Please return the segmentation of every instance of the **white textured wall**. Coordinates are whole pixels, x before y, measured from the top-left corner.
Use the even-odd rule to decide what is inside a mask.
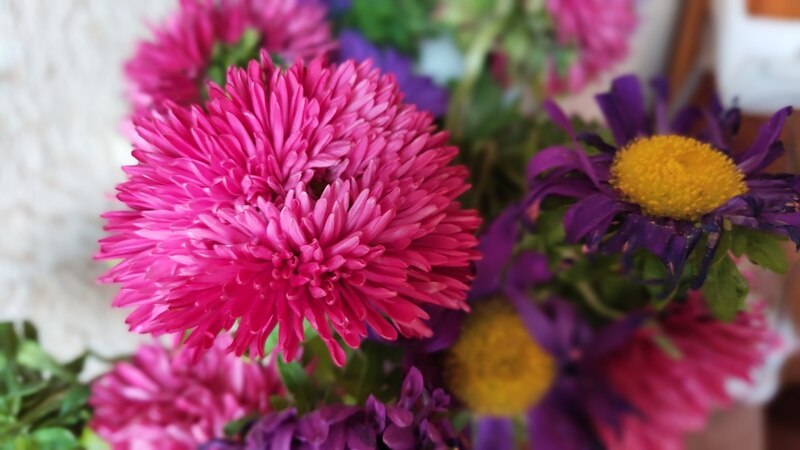
[[[99,214],[111,205],[108,195],[121,175],[119,166],[128,159],[128,147],[116,129],[125,111],[120,72],[121,63],[131,52],[135,39],[147,33],[142,18],[160,16],[173,2],[162,0],[0,0],[0,179],[0,319],[30,317],[40,326],[46,346],[62,356],[76,355],[89,344],[101,352],[109,354],[131,349],[133,338],[127,334],[122,311],[112,311],[109,304],[114,288],[96,286],[95,279],[103,268],[91,259],[102,230]]]
[[[130,350],[136,340],[125,331],[124,312],[109,307],[114,288],[97,286],[95,280],[103,268],[91,259],[102,231],[98,215],[112,206],[108,196],[121,176],[118,166],[128,160],[128,146],[118,132],[118,124],[127,109],[121,95],[121,63],[132,51],[134,41],[146,34],[143,18],[157,19],[175,4],[169,0],[0,0],[0,183],[0,320],[28,317],[40,326],[46,347],[63,357],[74,355],[89,345],[102,353],[111,354]],[[649,75],[661,67],[676,2],[660,0],[639,0],[645,22],[640,25],[631,60],[620,66],[621,71],[640,71]],[[592,107],[589,93],[573,101],[576,109],[586,112]],[[592,87],[603,88],[603,82]]]

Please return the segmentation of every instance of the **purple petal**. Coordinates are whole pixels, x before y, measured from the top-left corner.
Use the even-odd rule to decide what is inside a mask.
[[[550,311],[550,319],[553,326],[554,333],[559,344],[559,349],[556,355],[564,359],[573,358],[584,358],[585,351],[585,347],[591,342],[593,333],[589,325],[583,321],[573,306],[566,300],[556,298],[549,301],[545,306]]]
[[[434,332],[430,338],[414,341],[415,349],[424,353],[432,353],[444,350],[452,346],[459,337],[462,323],[467,314],[464,310],[454,310],[431,305],[424,307],[425,311],[429,314],[430,318],[427,322],[428,325]]]
[[[669,127],[672,133],[684,135],[689,134],[697,122],[702,116],[701,110],[694,106],[688,106],[678,111],[675,115]]]
[[[584,132],[579,134],[578,139],[582,142],[589,146],[599,150],[604,153],[609,154],[614,154],[617,150],[617,148],[607,143],[602,137],[595,133]]]
[[[383,442],[392,450],[411,450],[415,448],[416,441],[413,427],[401,427],[394,424],[389,424],[383,434]]]
[[[404,380],[401,388],[399,404],[409,407],[415,403],[421,394],[424,388],[422,375],[416,367],[412,367],[409,371]]]
[[[347,431],[347,448],[355,450],[373,450],[377,448],[377,434],[373,429],[363,422],[360,422],[350,427]]]
[[[563,130],[574,140],[576,139],[576,132],[570,120],[565,113],[556,103],[549,99],[546,99],[542,104],[544,110],[552,122],[553,122]]]
[[[297,429],[298,435],[300,439],[313,445],[319,445],[327,440],[329,432],[329,425],[323,418],[319,411],[314,411],[302,417],[299,422]]]
[[[564,226],[567,240],[571,242],[577,242],[590,234],[593,236],[603,236],[620,209],[618,201],[604,194],[597,193],[586,197],[580,200],[570,207],[564,217]]]
[[[360,62],[368,60],[372,61],[374,65],[380,67],[383,63],[383,58],[381,53],[378,48],[374,46],[356,31],[345,29],[338,35],[339,47],[339,57],[341,61],[351,59]]]
[[[395,424],[401,427],[408,427],[412,425],[414,420],[414,414],[407,409],[397,406],[388,406],[386,412],[387,410],[387,417]]]
[[[372,426],[376,432],[383,432],[386,424],[386,406],[381,402],[377,400],[374,396],[370,395],[366,403],[366,411],[368,420],[372,422]]]
[[[550,392],[536,407],[529,411],[527,418],[529,435],[531,436],[531,447],[537,450],[599,450],[603,449],[594,432],[592,425],[574,404],[574,394],[558,387]]]
[[[519,233],[519,208],[512,206],[501,213],[489,226],[484,235],[480,238],[479,249],[483,254],[483,258],[475,263],[475,277],[471,287],[470,298],[481,298],[492,294],[497,291],[502,277],[503,272],[510,259],[513,249],[517,242]]]
[[[668,113],[668,105],[669,87],[666,78],[662,77],[658,77],[651,80],[650,85],[655,93],[655,118],[655,133],[664,134],[669,132]]]
[[[563,347],[559,341],[555,328],[546,314],[540,306],[534,304],[532,300],[523,292],[516,289],[507,289],[506,294],[508,298],[513,304],[520,316],[529,333],[540,346],[553,355],[559,355],[563,354]]]
[[[475,450],[514,450],[513,425],[511,419],[507,418],[483,417],[478,420],[477,426],[475,432],[475,441],[474,446]]]
[[[780,137],[785,121],[792,112],[792,107],[785,107],[774,114],[767,123],[762,126],[756,139],[749,149],[737,158],[737,164],[742,171],[748,174],[762,170],[783,152],[783,148],[774,145]]]
[[[592,182],[596,186],[600,185],[598,177],[593,167],[586,154],[582,151],[564,147],[550,147],[542,150],[533,157],[528,164],[526,176],[530,185],[534,184],[536,177],[550,169],[559,169],[565,172],[575,170],[579,171],[585,174]]]
[[[339,59],[342,61],[351,59],[359,62],[371,60],[374,66],[378,68],[383,72],[394,76],[406,103],[414,104],[418,109],[426,111],[437,117],[444,115],[447,109],[449,93],[446,89],[437,85],[431,78],[415,74],[412,60],[393,49],[380,49],[353,30],[343,30],[339,36]]]
[[[596,96],[597,102],[606,119],[606,121],[614,136],[617,144],[622,147],[637,137],[648,132],[642,89],[638,78],[634,75],[628,75],[617,78],[613,82],[610,92],[602,94]]]
[[[549,267],[549,263],[546,257],[542,253],[528,251],[523,253],[516,257],[510,268],[508,278],[508,283],[523,291],[528,289],[537,284],[545,283],[551,279],[553,275]]]
[[[595,333],[585,352],[587,359],[594,361],[604,358],[628,342],[631,337],[642,325],[651,316],[643,313],[633,313],[603,328]]]

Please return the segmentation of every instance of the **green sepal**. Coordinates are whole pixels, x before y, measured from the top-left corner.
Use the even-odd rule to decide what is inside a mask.
[[[315,405],[315,394],[312,382],[306,370],[296,361],[285,363],[282,358],[275,358],[277,364],[279,373],[286,389],[291,395],[299,414],[312,410]]]
[[[711,312],[717,319],[728,321],[732,320],[743,306],[745,298],[748,292],[748,284],[731,258],[725,257],[712,264],[709,269],[708,275],[701,289]]]
[[[736,227],[731,231],[732,239],[731,251],[737,256],[745,255],[752,263],[779,274],[784,274],[788,269],[788,262],[786,254],[781,246],[782,238],[776,235],[748,228],[740,227]]]

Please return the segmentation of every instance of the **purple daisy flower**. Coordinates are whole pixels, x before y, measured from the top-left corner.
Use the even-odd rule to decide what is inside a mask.
[[[471,293],[473,314],[448,315],[432,325],[435,335],[413,350],[420,364],[427,364],[433,373],[437,370],[430,365],[443,361],[444,383],[461,402],[478,417],[474,430],[474,449],[515,449],[512,423],[515,417],[525,416],[531,442],[538,449],[586,449],[603,448],[597,426],[602,423],[603,429],[617,429],[624,415],[631,412],[629,405],[614,391],[601,374],[601,362],[628,339],[643,321],[644,316],[632,315],[597,331],[583,321],[576,310],[566,300],[554,298],[537,305],[527,294],[534,285],[548,281],[552,276],[546,258],[539,253],[525,252],[513,256],[514,247],[520,236],[521,209],[514,207],[501,214],[489,227],[480,242],[485,257],[476,266],[476,276]],[[438,353],[424,357],[422,351],[437,352],[444,349],[445,355]]]
[[[666,111],[666,85],[659,81],[652,83],[657,95],[654,111],[647,113],[640,81],[634,75],[615,79],[610,91],[596,96],[614,139],[613,145],[594,133],[575,137],[599,152],[590,155],[581,148],[553,147],[542,150],[528,164],[530,191],[525,204],[529,214],[535,217],[542,201],[551,195],[577,200],[565,214],[564,223],[567,241],[584,243],[589,251],[608,254],[623,253],[628,266],[635,251],[645,250],[659,257],[668,269],[667,290],[671,290],[683,274],[687,259],[696,248],[704,254],[692,284],[692,289],[701,286],[717,251],[723,234],[733,226],[755,229],[788,238],[800,245],[800,177],[786,174],[775,175],[762,172],[785,150],[779,138],[785,119],[792,113],[789,107],[779,110],[762,128],[756,140],[744,152],[734,155],[730,141],[739,124],[739,109],[723,110],[718,105],[710,110],[686,108],[670,119]],[[550,102],[546,107],[554,121],[576,136],[565,114]]]
[[[343,61],[352,59],[358,62],[364,61],[369,59],[373,61],[373,65],[394,76],[406,102],[416,105],[419,109],[427,111],[436,117],[444,115],[447,109],[448,101],[448,94],[447,90],[439,86],[429,77],[415,74],[412,60],[392,48],[382,49],[375,46],[356,31],[343,30],[338,37],[339,45],[339,59]]]
[[[263,450],[296,449],[303,450],[336,449],[370,450],[380,448],[391,450],[431,449],[440,450],[458,447],[458,441],[451,425],[442,415],[448,411],[449,398],[441,388],[430,392],[425,389],[420,371],[411,367],[402,385],[398,400],[391,404],[385,404],[371,396],[365,406],[328,405],[300,417],[293,408],[261,417],[248,431],[244,443],[231,443],[219,440],[206,444],[203,450]]]

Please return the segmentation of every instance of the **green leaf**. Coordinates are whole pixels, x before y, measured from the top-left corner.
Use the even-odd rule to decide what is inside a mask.
[[[279,326],[276,326],[272,331],[265,342],[264,349],[264,355],[267,356],[271,355],[274,351],[277,345],[279,336]]]
[[[274,395],[269,397],[269,401],[272,411],[281,411],[289,407],[290,404],[287,398],[281,395]]]
[[[91,391],[87,385],[79,384],[71,388],[66,394],[61,405],[59,415],[63,417],[80,410],[86,406]]]
[[[781,246],[781,242],[783,239],[778,236],[769,233],[742,227],[736,227],[731,232],[733,242],[731,247],[733,251],[737,256],[746,255],[751,262],[762,267],[777,273],[784,274],[788,269],[788,263],[786,254]]]
[[[224,428],[223,431],[226,437],[231,439],[240,437],[246,429],[251,423],[259,418],[259,413],[252,413],[245,416],[227,423]]]
[[[38,341],[38,332],[36,328],[32,323],[28,321],[23,321],[23,337],[28,340],[34,341]]]
[[[314,391],[313,386],[307,372],[299,363],[295,362],[285,363],[282,358],[276,358],[279,372],[285,386],[293,398],[299,414],[301,414],[311,410],[314,406]]]
[[[31,434],[37,445],[37,450],[70,450],[79,448],[78,442],[75,436],[69,431],[63,428],[42,428]]]
[[[414,54],[417,50],[418,43],[426,36],[432,35],[436,29],[436,25],[428,18],[436,2],[433,0],[354,0],[350,8],[340,18],[340,27],[358,30],[368,40],[380,46],[392,47],[406,54]]]
[[[711,265],[707,278],[702,288],[702,292],[713,315],[720,320],[731,321],[742,307],[748,291],[748,284],[730,257],[726,257]]]
[[[23,341],[19,347],[17,358],[18,363],[23,366],[36,370],[51,374],[69,380],[74,379],[74,375],[61,366],[36,343],[32,341]]]
[[[80,439],[80,443],[85,450],[110,450],[110,446],[102,439],[94,433],[89,427],[84,429]]]
[[[12,361],[16,359],[16,355],[18,350],[19,340],[15,331],[12,323],[8,322],[0,323],[0,351],[7,361]]]

